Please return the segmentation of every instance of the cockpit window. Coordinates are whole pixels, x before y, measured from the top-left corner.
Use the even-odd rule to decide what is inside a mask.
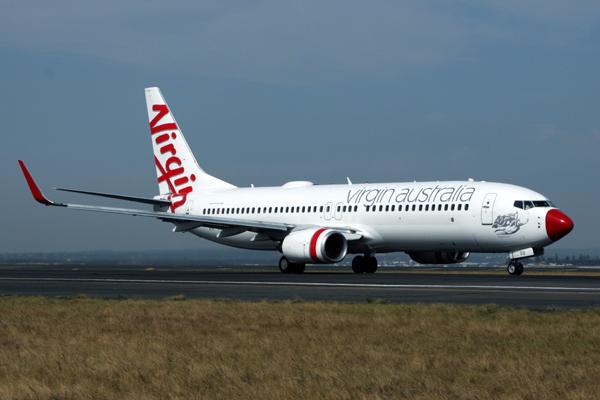
[[[555,207],[552,202],[548,201],[549,200],[527,201],[518,200],[513,203],[514,207],[526,210],[536,207]]]
[[[533,201],[534,207],[554,207],[554,206],[551,201],[541,200],[539,201]]]

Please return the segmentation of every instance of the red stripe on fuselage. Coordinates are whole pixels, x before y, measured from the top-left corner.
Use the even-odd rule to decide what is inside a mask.
[[[313,236],[311,240],[310,247],[310,255],[312,259],[316,262],[320,262],[322,261],[318,258],[316,250],[317,241],[320,236],[326,229],[319,229]]]

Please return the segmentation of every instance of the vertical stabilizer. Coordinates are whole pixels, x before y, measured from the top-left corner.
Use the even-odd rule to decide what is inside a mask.
[[[190,192],[206,189],[219,189],[236,188],[232,185],[205,173],[198,165],[172,113],[158,88],[154,87],[145,89],[147,107],[150,124],[150,128],[160,194],[178,194],[186,196]]]

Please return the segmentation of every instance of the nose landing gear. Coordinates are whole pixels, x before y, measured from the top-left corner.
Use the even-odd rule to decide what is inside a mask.
[[[514,259],[512,260],[511,260],[507,268],[508,273],[511,275],[520,275],[523,273],[524,269],[523,264]]]

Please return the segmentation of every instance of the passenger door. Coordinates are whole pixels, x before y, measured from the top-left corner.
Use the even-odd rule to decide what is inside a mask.
[[[495,200],[498,195],[494,193],[490,193],[485,196],[482,204],[481,217],[482,225],[491,225],[493,222],[493,211]]]

